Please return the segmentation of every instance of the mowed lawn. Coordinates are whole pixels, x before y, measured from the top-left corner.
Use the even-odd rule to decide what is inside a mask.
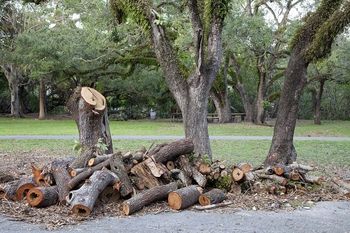
[[[77,128],[75,122],[72,120],[48,120],[22,119],[0,118],[0,135],[71,135],[78,134]],[[153,121],[143,120],[141,121],[110,121],[110,127],[112,135],[183,135],[183,126],[181,122],[159,121]],[[350,121],[323,121],[323,125],[315,125],[310,121],[299,121],[296,130],[296,136],[346,136],[350,137]],[[255,136],[271,136],[273,132],[273,127],[265,126],[258,126],[246,123],[241,123],[219,124],[213,123],[209,125],[209,131],[210,135],[226,136],[230,135]]]
[[[325,141],[296,141],[295,144],[298,154],[298,159],[304,161],[322,165],[327,165],[331,164],[343,166],[350,166],[350,141],[344,141],[335,142]],[[0,118],[0,135],[70,135],[78,133],[75,122],[71,120],[45,120],[41,121],[33,119],[20,119]],[[247,161],[257,165],[262,163],[268,151],[271,142],[267,140],[255,141],[233,141],[213,140],[211,144],[213,152],[213,159],[225,160],[230,163],[234,162]],[[74,140],[0,140],[0,154],[5,154],[14,155],[18,153],[58,156],[58,157],[72,155],[76,154],[73,150]],[[183,128],[182,124],[178,122],[160,121],[111,121],[110,124],[112,135],[183,135]],[[335,136],[350,137],[350,121],[324,121],[322,125],[315,125],[310,121],[299,121],[296,130],[296,136]],[[243,123],[233,124],[209,124],[210,135],[224,136],[229,135],[260,136],[271,136],[273,132],[273,127],[252,125],[252,124]],[[148,147],[153,143],[158,143],[165,142],[165,140],[113,140],[115,150],[125,151],[138,149],[142,146]]]

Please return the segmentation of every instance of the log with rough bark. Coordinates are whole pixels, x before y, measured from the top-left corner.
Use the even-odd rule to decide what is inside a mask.
[[[76,169],[69,168],[68,171],[69,169],[69,173],[71,177],[75,177],[81,173],[89,169],[87,168],[74,168]]]
[[[37,187],[30,189],[26,196],[27,202],[30,206],[37,207],[42,207],[40,208],[47,207],[53,205],[55,205],[58,201],[58,187],[56,186],[52,186],[50,187]]]
[[[51,163],[51,172],[54,178],[55,182],[57,186],[59,198],[59,202],[63,204],[66,202],[66,198],[71,188],[69,186],[69,182],[71,181],[71,177],[68,171],[69,162],[65,160],[56,160]]]
[[[121,153],[114,153],[110,160],[110,167],[112,172],[116,174],[116,176],[120,179],[121,185],[120,190],[119,190],[122,197],[125,197],[129,195],[133,192],[133,187],[131,183],[131,181],[124,166]]]
[[[71,191],[67,197],[67,203],[71,205],[71,210],[74,214],[85,217],[90,215],[97,199],[100,194],[106,187],[115,183],[119,180],[115,174],[108,170],[104,170],[100,171],[97,171],[86,181],[82,187],[77,190]]]
[[[163,144],[163,146],[157,150],[151,153],[151,151],[148,156],[151,156],[155,162],[165,163],[168,161],[173,161],[178,157],[181,155],[189,154],[193,152],[194,148],[194,146],[192,140],[188,139],[181,139],[183,140],[178,140],[167,144]]]
[[[16,180],[16,178],[12,175],[8,173],[0,171],[0,183],[5,183]]]
[[[79,141],[82,147],[82,155],[77,158],[70,166],[73,168],[85,167],[89,159],[93,157],[98,148],[97,148],[96,144],[100,142],[107,145],[107,151],[104,152],[108,154],[113,153],[112,141],[110,133],[107,113],[106,100],[102,94],[92,88],[86,87],[77,87],[67,102],[67,108],[72,114],[73,119],[76,121],[79,133]]]
[[[94,166],[106,160],[107,160],[112,157],[113,154],[108,154],[106,155],[99,155],[94,158],[92,158],[88,160],[88,164],[86,164],[90,167]]]
[[[302,177],[303,180],[308,183],[320,185],[323,181],[323,178],[321,177],[311,175],[307,174],[303,174]]]
[[[190,185],[192,186],[185,187],[169,193],[168,198],[168,202],[169,206],[173,209],[178,210],[184,209],[193,205],[197,203],[199,198],[199,197],[203,191],[204,190],[200,187],[196,185]]]
[[[199,172],[196,167],[192,167],[192,177],[196,182],[198,185],[204,188],[205,187],[207,183],[207,179],[206,176]]]
[[[33,177],[30,177],[26,178],[21,178],[18,184],[16,192],[16,200],[19,201],[24,200],[22,199],[26,197],[26,195],[30,189],[37,186],[37,184],[35,182]]]
[[[259,178],[268,179],[273,181],[280,185],[285,186],[288,182],[288,180],[286,178],[275,175],[268,175],[259,173],[255,173]]]
[[[180,180],[184,186],[188,186],[192,184],[192,180],[187,176],[185,174],[182,170],[178,169],[174,169],[170,171],[173,178],[177,180]]]
[[[291,163],[293,164],[288,165],[288,167],[291,167],[289,168],[297,170],[303,173],[310,172],[308,171],[313,171],[314,169],[313,167],[306,165],[299,164],[295,162]]]
[[[146,190],[140,193],[128,200],[124,202],[123,201],[122,208],[125,215],[129,215],[132,214],[141,209],[145,206],[157,201],[165,200],[170,192],[172,192],[178,189],[179,183],[175,182],[172,182],[172,183],[165,185],[154,187],[148,190]]]
[[[113,186],[108,186],[100,193],[99,198],[99,199],[102,203],[106,203],[115,202],[119,200],[121,195],[120,194],[120,193],[117,189],[116,191],[115,185]]]
[[[199,198],[199,202],[202,206],[214,204],[220,203],[226,199],[226,195],[225,192],[220,189],[213,189],[208,192],[201,194]]]
[[[0,187],[0,199],[10,200],[15,201],[17,200],[16,194],[17,188],[19,184],[20,181],[19,180],[15,180],[7,183]]]

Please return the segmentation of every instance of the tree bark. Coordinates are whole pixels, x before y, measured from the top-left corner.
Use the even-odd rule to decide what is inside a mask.
[[[38,119],[41,120],[46,118],[46,88],[45,81],[42,77],[40,80],[39,95],[39,115]]]
[[[60,160],[56,160],[51,163],[51,173],[52,173],[57,186],[59,201],[59,202],[63,204],[66,202],[66,198],[70,191],[69,182],[72,180],[68,171],[69,162]]]
[[[156,201],[160,201],[166,199],[169,193],[173,191],[177,190],[179,184],[177,182],[173,182],[171,183],[166,185],[160,186],[155,187],[148,190],[146,190],[130,199],[126,201],[122,204],[123,211],[125,215],[130,215],[141,209],[145,206],[150,204]]]
[[[321,79],[319,82],[319,88],[316,94],[315,99],[314,120],[314,124],[319,125],[321,125],[321,105],[322,97],[324,89],[325,81],[326,81],[325,79]]]
[[[265,113],[264,104],[266,92],[266,74],[263,68],[259,68],[259,81],[257,94],[256,101],[255,105],[256,103],[255,109],[256,107],[255,114],[255,123],[260,125],[265,123]],[[263,65],[262,63],[259,67]]]
[[[113,155],[110,161],[110,167],[112,172],[116,174],[116,175],[120,180],[121,183],[120,190],[119,190],[122,197],[126,197],[127,196],[133,192],[133,187],[131,183],[131,181],[124,166],[121,153],[117,153]]]
[[[159,147],[154,149],[156,150],[151,150],[148,156],[152,156],[153,160],[156,162],[165,163],[169,161],[174,161],[178,156],[183,155],[190,154],[192,153],[194,149],[194,145],[192,141],[188,139],[182,139],[167,144],[163,144],[156,147]]]
[[[57,186],[51,186],[49,187],[37,187],[30,189],[28,193],[27,194],[27,202],[30,206],[44,208],[42,207],[47,207],[53,205],[55,205],[58,201],[58,191]]]
[[[227,93],[217,93],[216,91],[212,90],[210,95],[212,99],[219,117],[219,123],[227,123],[231,122],[232,118],[231,113],[231,106],[228,97]]]
[[[168,202],[169,206],[173,209],[178,210],[184,209],[193,205],[198,202],[199,197],[203,191],[203,189],[198,186],[194,185],[190,185],[192,186],[185,187],[175,191],[171,192],[168,197]]]
[[[12,64],[6,64],[2,67],[4,68],[4,73],[8,81],[10,91],[11,99],[11,116],[16,117],[22,117],[23,113],[20,105],[19,84],[22,78],[22,74],[16,66]]]
[[[200,195],[199,199],[199,203],[203,206],[207,205],[216,204],[221,202],[225,200],[226,198],[225,192],[220,189],[212,189],[210,191]]]

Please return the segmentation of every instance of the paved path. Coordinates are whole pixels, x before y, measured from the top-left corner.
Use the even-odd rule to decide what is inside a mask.
[[[100,232],[111,232],[115,233],[119,232],[165,233],[181,232],[192,233],[226,232],[253,233],[310,233],[350,233],[350,202],[323,202],[318,204],[310,210],[299,210],[291,212],[278,212],[280,213],[261,211],[244,211],[224,213],[206,213],[200,212],[184,211],[177,213],[163,213],[155,215],[151,214],[137,217],[119,218],[103,218],[98,220],[88,221],[76,226],[68,226],[54,232],[60,233],[69,232],[82,232],[86,233],[91,232],[95,233]],[[45,233],[50,231],[44,230],[41,226],[29,224],[21,222],[14,222],[0,216],[0,233],[14,232],[29,233],[27,232]]]
[[[7,140],[11,139],[16,140],[41,140],[45,139],[60,140],[69,140],[78,139],[78,135],[7,135],[3,136],[0,136],[0,140]],[[183,138],[183,136],[167,135],[152,136],[152,135],[137,136],[123,135],[114,135],[111,137],[115,140],[174,140]],[[245,140],[243,141],[256,140],[270,140],[273,138],[270,136],[210,136],[210,140],[221,140],[234,141],[238,141]],[[294,137],[294,140],[299,141],[350,141],[350,137],[335,137],[321,136],[319,137]]]

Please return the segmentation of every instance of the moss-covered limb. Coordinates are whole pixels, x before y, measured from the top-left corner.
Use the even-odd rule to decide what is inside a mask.
[[[341,8],[334,12],[334,13],[327,21],[323,23],[319,30],[318,30],[312,43],[308,48],[305,54],[307,60],[314,61],[326,57],[331,51],[332,46],[333,42],[338,34],[344,31],[344,30],[350,22],[350,2],[346,2]]]
[[[323,23],[329,19],[333,14],[342,4],[343,0],[323,0],[320,5],[314,13],[312,13],[305,18],[305,22],[297,32],[292,40],[291,45],[291,49],[294,49],[297,45],[299,48],[299,50],[303,50],[311,43],[317,32]]]

